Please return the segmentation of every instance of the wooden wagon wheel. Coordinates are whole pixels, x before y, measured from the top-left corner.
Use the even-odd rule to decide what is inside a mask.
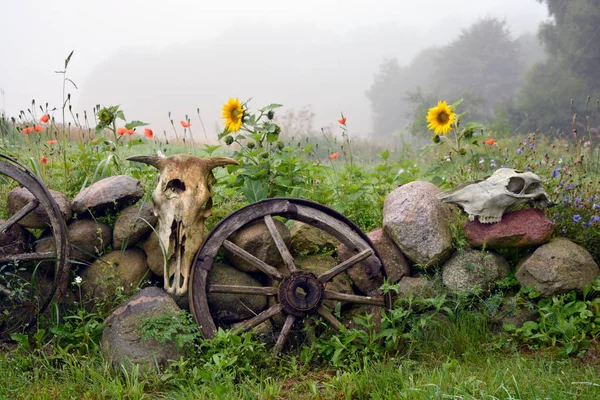
[[[69,248],[65,221],[57,204],[42,180],[13,158],[0,153],[0,174],[12,179],[33,194],[34,199],[0,225],[0,235],[4,235],[11,228],[40,205],[48,216],[56,250],[51,252],[38,252],[9,255],[0,255],[0,266],[15,263],[26,263],[44,261],[50,261],[54,267],[54,275],[51,285],[40,288],[36,281],[36,268],[28,287],[23,290],[15,290],[6,283],[10,281],[9,274],[0,274],[0,329],[2,336],[33,325],[41,313],[45,311],[53,299],[57,301],[63,298],[66,292],[69,279]],[[15,312],[18,308],[22,312]]]
[[[385,274],[382,261],[370,240],[357,226],[338,212],[314,202],[298,199],[280,198],[264,200],[247,206],[233,213],[224,219],[210,232],[197,254],[192,267],[190,283],[190,309],[204,336],[208,338],[213,337],[217,329],[209,308],[208,293],[250,294],[272,296],[274,305],[242,323],[238,329],[247,331],[278,314],[285,316],[285,321],[277,338],[274,349],[275,353],[282,350],[296,321],[310,315],[320,315],[325,322],[337,330],[343,325],[323,304],[323,300],[329,300],[385,307],[384,297],[374,297],[340,293],[325,289],[325,285],[338,275],[360,262],[368,262],[374,274],[379,273]],[[298,269],[274,223],[273,216],[278,216],[307,223],[332,235],[349,249],[355,255],[318,276]],[[272,286],[264,287],[226,285],[208,285],[207,278],[218,252],[221,247],[240,257],[264,273],[274,282]],[[263,219],[290,274],[285,276],[273,266],[269,265],[227,239],[245,225]],[[302,294],[298,294],[299,287]]]

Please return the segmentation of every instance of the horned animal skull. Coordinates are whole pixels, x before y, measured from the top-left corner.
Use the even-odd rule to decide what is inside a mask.
[[[213,203],[212,198],[212,186],[215,182],[215,178],[212,172],[213,168],[229,165],[238,164],[236,160],[225,157],[216,157],[205,159],[186,154],[178,154],[167,158],[156,156],[139,156],[127,158],[128,160],[145,163],[153,166],[158,169],[160,173],[157,185],[152,195],[154,206],[154,211],[158,218],[158,234],[160,241],[166,252],[166,261],[164,265],[164,288],[168,293],[183,297],[187,292],[189,275],[192,262],[205,236],[205,220],[211,215]]]
[[[440,201],[455,204],[462,208],[468,215],[471,222],[478,216],[480,223],[494,223],[500,221],[505,211],[527,202],[534,207],[548,207],[554,205],[542,187],[540,177],[532,172],[525,172],[507,168],[502,168],[495,171],[488,179],[462,184],[437,196]]]

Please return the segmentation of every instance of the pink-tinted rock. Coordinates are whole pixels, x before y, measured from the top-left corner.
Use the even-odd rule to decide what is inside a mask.
[[[382,228],[379,228],[367,234],[378,252],[383,261],[384,265],[389,281],[394,283],[398,281],[404,276],[409,274],[410,270],[410,263],[394,242],[386,236]],[[347,270],[348,274],[357,288],[362,292],[366,294],[372,294],[377,291],[383,282],[381,274],[374,274],[368,259]],[[344,261],[356,254],[349,252],[345,245],[340,245],[337,250],[340,261]]]
[[[492,249],[523,247],[528,247],[543,244],[549,241],[554,229],[555,224],[548,218],[544,214],[540,209],[533,208],[504,213],[501,222],[490,224],[483,224],[478,221],[467,221],[464,226],[464,234],[470,246],[475,247],[481,247],[485,244],[487,248]]]

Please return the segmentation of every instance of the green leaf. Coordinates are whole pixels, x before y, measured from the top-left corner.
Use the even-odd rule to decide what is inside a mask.
[[[136,121],[132,121],[126,124],[125,127],[126,129],[130,129],[143,126],[147,126],[149,124],[144,122],[135,120]]]
[[[257,180],[245,179],[244,183],[244,187],[240,189],[242,193],[250,204],[267,198],[268,194],[268,189],[265,183]]]
[[[282,104],[277,104],[273,103],[261,109],[258,110],[261,112],[267,112],[271,110],[278,109],[276,108],[282,107]]]
[[[140,145],[144,144],[144,141],[140,138],[132,140],[131,140],[127,143],[127,147],[128,149],[134,146]]]
[[[126,121],[126,119],[122,110],[118,110],[117,112],[116,110],[116,117],[120,118],[121,120]]]
[[[389,157],[389,151],[390,150],[386,149],[384,151],[378,154],[381,159],[383,160],[387,160]]]

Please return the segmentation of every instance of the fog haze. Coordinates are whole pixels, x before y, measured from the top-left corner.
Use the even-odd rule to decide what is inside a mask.
[[[10,116],[30,106],[31,99],[57,107],[61,104],[62,77],[53,71],[62,69],[65,56],[75,50],[68,74],[79,88],[69,88],[75,110],[91,112],[93,104],[121,104],[127,118],[147,121],[160,131],[168,128],[167,112],[171,111],[175,122],[189,114],[195,127],[199,125],[195,114],[198,107],[211,138],[220,125],[220,106],[230,97],[253,98],[250,106],[255,109],[272,102],[284,104],[287,109],[299,109],[308,105],[315,114],[314,129],[330,125],[344,111],[352,132],[367,134],[372,130],[371,110],[365,94],[380,64],[387,58],[397,58],[402,65],[408,63],[420,50],[452,41],[463,29],[484,16],[505,19],[513,36],[536,31],[539,23],[547,18],[547,7],[532,0],[378,1],[245,1],[231,0],[226,2],[181,0],[168,2],[132,0],[124,1],[16,1],[2,0],[0,4],[0,47],[3,51],[0,66],[0,86],[5,94],[0,104]],[[201,138],[199,128],[194,134]]]

